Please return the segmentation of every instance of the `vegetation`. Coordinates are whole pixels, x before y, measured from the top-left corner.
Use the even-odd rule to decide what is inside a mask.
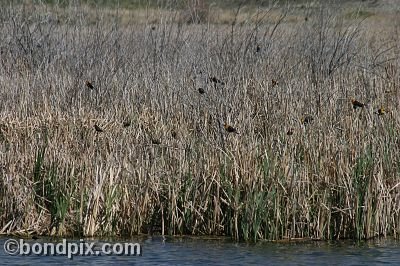
[[[204,13],[200,20],[196,12],[161,10],[153,10],[139,18],[136,10],[99,8],[74,3],[64,6],[31,3],[7,6],[1,10],[0,60],[1,108],[0,123],[0,234],[78,235],[109,235],[162,234],[225,235],[242,240],[276,240],[288,238],[338,239],[343,238],[361,239],[391,235],[398,237],[400,230],[400,194],[399,45],[399,18],[382,21],[378,11],[367,17],[344,10],[316,5],[307,9],[272,5],[244,15],[239,7],[222,23],[211,23],[216,13]]]

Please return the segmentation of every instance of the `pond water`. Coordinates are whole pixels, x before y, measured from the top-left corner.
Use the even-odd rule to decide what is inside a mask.
[[[66,255],[45,255],[39,246],[48,243],[61,246],[63,239],[40,238],[35,240],[31,239],[25,239],[21,240],[15,237],[1,237],[0,242],[0,264],[7,264],[30,265],[36,263],[43,265],[60,265],[79,264],[108,265],[112,264],[125,265],[248,265],[319,265],[323,264],[334,265],[400,265],[400,241],[389,239],[358,242],[346,241],[339,241],[329,242],[317,241],[290,243],[276,243],[266,242],[254,244],[236,243],[226,239],[216,238],[193,238],[185,237],[173,238],[153,237],[124,240],[68,239],[66,243],[78,246],[83,246],[87,243],[94,245],[93,250],[100,250],[104,243],[116,244],[121,243],[139,243],[141,256],[116,255],[88,256],[74,255],[71,261]],[[15,239],[20,245],[23,240],[23,246],[32,248],[30,255],[10,255],[6,253],[5,249],[16,245],[10,245],[8,239]]]

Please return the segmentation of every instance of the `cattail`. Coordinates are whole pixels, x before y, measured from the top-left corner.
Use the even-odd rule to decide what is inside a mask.
[[[103,132],[103,129],[98,126],[99,125],[95,124],[94,127],[97,133],[98,132]]]
[[[351,100],[353,107],[353,109],[362,108],[366,105],[354,99],[352,99],[352,102]]]
[[[86,82],[86,86],[90,89],[94,89],[94,87],[91,82],[87,81]]]
[[[230,133],[234,133],[238,134],[237,130],[231,126],[225,123],[224,126],[225,130]]]

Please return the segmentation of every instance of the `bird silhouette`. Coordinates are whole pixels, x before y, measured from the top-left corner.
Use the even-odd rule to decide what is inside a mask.
[[[358,101],[354,99],[352,99],[352,102],[351,100],[353,107],[353,109],[362,108],[366,105],[365,104]]]
[[[314,120],[313,116],[309,115],[305,115],[301,120],[301,122],[305,125],[309,124]]]
[[[160,139],[152,138],[151,140],[152,144],[157,145],[161,144],[161,140]]]
[[[219,79],[214,76],[209,78],[211,82],[212,81],[216,86],[218,84],[225,85],[225,83]]]
[[[204,94],[205,92],[205,90],[204,89],[200,87],[199,89],[198,87],[198,91],[200,94]]]
[[[85,83],[88,88],[90,89],[94,89],[94,87],[90,81],[86,81]]]
[[[235,128],[225,123],[224,126],[225,130],[230,133],[234,133],[239,134]]]
[[[131,121],[127,120],[129,121],[124,121],[123,124],[124,129],[125,128],[130,126],[131,125]]]
[[[96,124],[95,123],[94,127],[97,133],[98,132],[102,132],[105,131],[101,128]]]
[[[379,115],[384,115],[386,112],[384,108],[382,107],[378,109],[376,113]]]
[[[171,135],[175,140],[177,137],[177,132],[175,131],[171,131]]]

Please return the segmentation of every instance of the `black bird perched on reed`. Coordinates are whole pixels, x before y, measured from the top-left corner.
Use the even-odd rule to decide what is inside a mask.
[[[200,87],[199,89],[198,87],[198,91],[200,94],[204,94],[205,92],[205,90],[204,89]]]
[[[97,133],[98,132],[102,132],[105,131],[101,128],[96,124],[95,123],[94,127]]]
[[[236,129],[236,128],[233,127],[225,123],[224,126],[225,130],[230,133],[234,133],[239,134]]]
[[[130,126],[131,125],[131,121],[127,120],[129,121],[124,121],[123,124],[124,129],[125,128]]]
[[[301,120],[301,122],[305,125],[306,125],[310,123],[314,120],[313,116],[309,115],[305,115]]]
[[[160,139],[152,138],[151,140],[152,144],[157,145],[161,144],[161,140]]]
[[[219,79],[214,76],[209,78],[211,82],[212,81],[215,85],[218,84],[225,85],[225,83]]]
[[[85,83],[88,88],[90,89],[94,89],[94,87],[90,81],[86,81]]]
[[[353,109],[362,108],[366,105],[365,104],[358,101],[354,99],[352,99],[352,102],[351,100],[353,107]]]
[[[171,135],[175,140],[177,137],[177,132],[175,131],[171,131]]]

